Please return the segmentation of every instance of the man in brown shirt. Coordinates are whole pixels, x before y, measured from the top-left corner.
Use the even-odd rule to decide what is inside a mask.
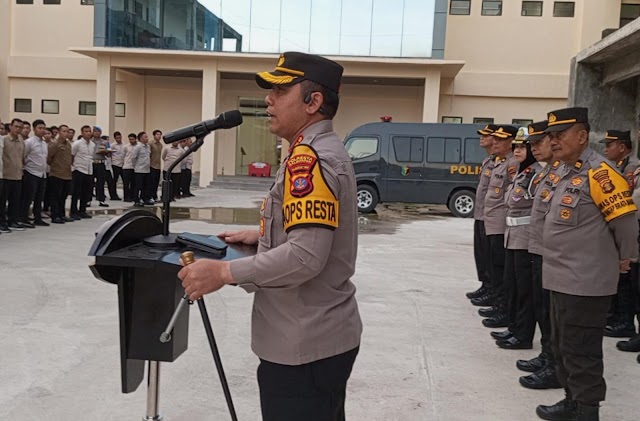
[[[229,262],[200,260],[184,268],[179,274],[187,293],[194,299],[228,284],[236,284],[255,294],[252,318],[252,349],[261,358],[258,373],[263,421],[336,421],[345,419],[344,406],[347,382],[359,348],[362,325],[355,297],[355,288],[350,279],[354,275],[357,249],[357,219],[355,174],[350,158],[331,124],[338,107],[338,93],[342,72],[341,65],[321,57],[300,53],[283,53],[275,71],[258,73],[256,80],[261,87],[271,89],[266,98],[270,132],[292,142],[289,154],[277,173],[275,183],[262,204],[259,230],[220,234],[226,241],[259,245],[256,256]]]
[[[70,192],[71,187],[72,173],[71,169],[72,161],[71,143],[68,139],[69,133],[68,126],[60,124],[58,138],[49,144],[48,155],[47,161],[50,167],[49,180],[51,212],[52,223],[58,224],[62,224],[66,222],[73,222],[74,220],[65,216],[65,205],[66,199]]]
[[[21,197],[23,170],[24,141],[21,135],[24,125],[20,119],[13,119],[10,126],[10,133],[3,138],[4,143],[3,154],[3,191],[0,200],[0,226],[3,232],[18,231],[24,231],[25,227],[19,221],[20,203]]]
[[[151,184],[149,190],[152,195],[151,199],[157,203],[158,199],[157,193],[161,174],[161,165],[163,146],[161,142],[163,132],[157,129],[153,131],[153,139],[149,142],[150,152],[150,180]]]

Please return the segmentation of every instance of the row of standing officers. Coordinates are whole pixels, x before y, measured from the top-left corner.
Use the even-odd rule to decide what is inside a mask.
[[[634,313],[638,311],[637,260],[639,254],[637,208],[632,197],[640,175],[638,159],[633,156],[629,132],[610,130],[602,141],[608,160],[589,146],[590,127],[587,108],[567,108],[548,113],[548,119],[520,129],[512,126],[489,125],[479,131],[481,145],[490,155],[483,161],[474,216],[474,249],[477,272],[482,287],[466,295],[476,305],[486,327],[508,329],[491,332],[497,346],[504,349],[531,349],[536,326],[540,327],[542,352],[534,359],[516,361],[518,369],[532,374],[520,378],[520,385],[532,389],[564,388],[566,397],[554,405],[539,405],[535,411],[541,419],[559,421],[599,421],[599,405],[605,400],[606,384],[603,375],[603,335],[634,338],[617,344],[619,349],[640,352],[640,336],[635,336]]]

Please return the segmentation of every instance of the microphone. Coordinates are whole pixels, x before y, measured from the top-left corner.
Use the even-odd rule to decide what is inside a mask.
[[[204,121],[178,129],[164,135],[163,139],[166,144],[170,144],[178,141],[192,137],[203,137],[207,135],[211,132],[220,129],[229,129],[242,124],[243,120],[241,112],[237,110],[231,110],[223,113],[213,119]]]

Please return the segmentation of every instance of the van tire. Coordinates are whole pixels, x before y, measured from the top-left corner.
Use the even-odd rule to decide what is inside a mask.
[[[361,184],[357,186],[357,193],[356,198],[358,211],[362,213],[371,213],[375,208],[379,202],[379,198],[376,188],[368,184]]]
[[[451,212],[455,217],[466,218],[473,216],[474,211],[475,207],[475,192],[468,190],[460,190],[453,193],[448,202],[448,207]]]

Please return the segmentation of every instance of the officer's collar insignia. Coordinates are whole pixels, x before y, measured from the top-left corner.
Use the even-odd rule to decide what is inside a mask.
[[[578,160],[575,164],[574,167],[576,170],[580,170],[583,166],[583,162],[582,160]]]
[[[553,163],[552,168],[557,169],[560,165],[560,161],[558,160],[557,160]]]
[[[303,135],[299,135],[297,139],[295,141],[291,146],[289,149],[289,153],[297,146],[304,140],[304,136]]]

